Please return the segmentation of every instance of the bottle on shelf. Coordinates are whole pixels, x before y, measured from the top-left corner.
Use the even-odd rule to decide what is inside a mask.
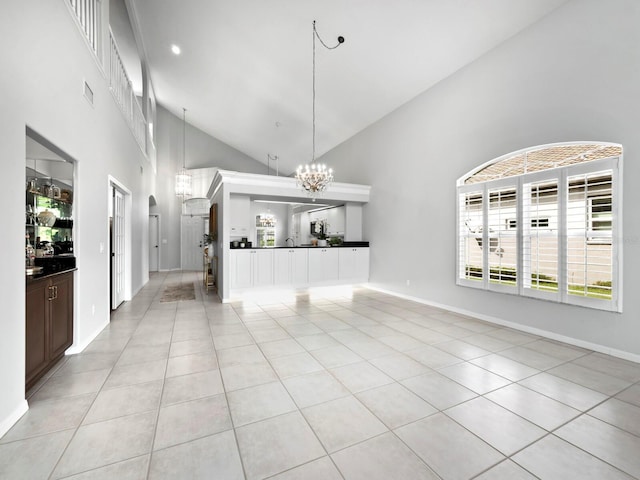
[[[25,236],[27,243],[25,249],[26,253],[25,254],[25,265],[26,267],[30,267],[34,266],[35,260],[35,250],[33,246],[31,245],[30,240],[30,235],[27,233]]]

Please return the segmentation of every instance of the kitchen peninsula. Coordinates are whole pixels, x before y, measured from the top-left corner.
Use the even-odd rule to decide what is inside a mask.
[[[369,243],[363,240],[363,208],[369,201],[371,186],[345,183],[333,183],[323,195],[316,199],[308,198],[293,178],[218,170],[208,191],[210,204],[217,204],[218,239],[216,244],[219,260],[218,280],[220,297],[223,302],[229,302],[238,295],[253,290],[279,288],[299,288],[320,285],[331,285],[367,282],[369,274]],[[287,232],[276,236],[272,246],[258,249],[249,238],[255,233],[255,205],[263,205],[264,210],[278,212],[286,226],[281,228]],[[335,246],[310,246],[309,225],[320,213],[333,219],[335,232],[330,229],[328,233],[334,241]],[[243,244],[246,248],[232,248]]]
[[[369,249],[368,242],[347,242],[338,246],[330,247],[286,247],[247,249],[231,249],[230,254],[230,287],[232,294],[251,288],[282,287],[299,288],[303,287],[367,282],[369,275]]]

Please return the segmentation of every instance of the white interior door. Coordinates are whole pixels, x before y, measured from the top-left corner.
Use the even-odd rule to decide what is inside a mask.
[[[115,187],[113,189],[113,205],[111,253],[112,259],[112,276],[112,309],[116,309],[125,299],[125,215],[124,194]]]
[[[206,221],[208,221],[208,217],[197,215],[182,215],[181,238],[181,256],[182,270],[201,270],[203,267],[203,237],[205,233]]]
[[[151,272],[157,272],[159,268],[159,217],[156,213],[156,215],[149,215],[149,270]]]

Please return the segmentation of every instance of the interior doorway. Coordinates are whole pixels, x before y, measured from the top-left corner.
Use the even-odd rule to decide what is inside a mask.
[[[131,299],[131,209],[131,192],[110,176],[109,189],[109,225],[110,229],[109,242],[110,268],[110,301],[111,309],[115,310],[123,302]],[[103,244],[101,243],[101,251],[103,251]]]
[[[158,214],[150,214],[149,217],[149,272],[155,272],[159,271],[160,246],[159,231],[159,224],[160,220]]]
[[[114,186],[112,187],[113,195],[111,230],[111,275],[112,283],[111,287],[112,295],[112,309],[116,309],[124,300],[125,284],[125,221],[124,194]]]
[[[201,270],[203,266],[203,246],[204,235],[208,230],[208,224],[209,220],[208,215],[183,215],[181,225],[181,266],[182,270]]]

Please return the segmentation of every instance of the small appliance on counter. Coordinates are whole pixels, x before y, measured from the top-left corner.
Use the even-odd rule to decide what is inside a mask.
[[[252,248],[252,242],[248,241],[247,237],[242,237],[242,239],[240,240],[235,240],[230,242],[230,248],[232,249],[245,248]]]

